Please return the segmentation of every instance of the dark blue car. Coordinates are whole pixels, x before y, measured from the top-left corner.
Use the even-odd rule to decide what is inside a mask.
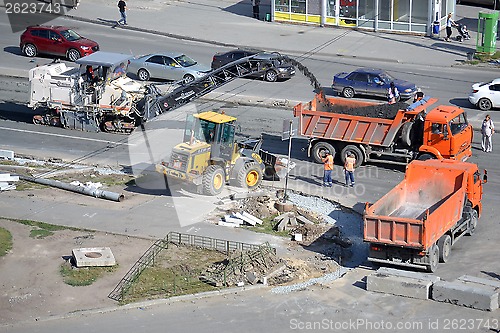
[[[392,81],[394,83],[400,94],[400,100],[412,99],[417,90],[416,85],[407,81],[394,78],[384,71],[378,69],[360,68],[350,73],[342,72],[335,75],[333,79],[332,89],[339,94],[340,94],[347,98],[351,98],[357,95],[365,95],[383,97],[387,97],[388,89]]]

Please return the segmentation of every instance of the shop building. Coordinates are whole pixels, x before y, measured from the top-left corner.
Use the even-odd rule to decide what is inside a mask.
[[[339,26],[350,27],[375,31],[385,31],[413,33],[428,35],[432,34],[434,22],[439,22],[441,29],[445,26],[447,13],[455,13],[456,0],[271,0],[272,21],[310,24],[324,26]]]

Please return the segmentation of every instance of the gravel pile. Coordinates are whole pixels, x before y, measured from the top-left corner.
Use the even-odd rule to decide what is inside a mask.
[[[317,284],[323,284],[331,282],[341,277],[349,271],[350,269],[341,266],[338,270],[332,273],[325,274],[324,276],[317,278],[313,278],[303,282],[295,284],[283,286],[279,286],[272,289],[271,292],[278,294],[285,294],[296,291],[303,290],[312,285]]]

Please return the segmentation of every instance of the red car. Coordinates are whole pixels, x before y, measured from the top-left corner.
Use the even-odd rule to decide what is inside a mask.
[[[38,54],[47,54],[66,57],[69,61],[75,61],[81,57],[88,55],[99,50],[99,46],[97,42],[91,40],[83,37],[70,28],[59,26],[29,26],[20,38],[20,47],[24,55],[30,57],[34,57]]]

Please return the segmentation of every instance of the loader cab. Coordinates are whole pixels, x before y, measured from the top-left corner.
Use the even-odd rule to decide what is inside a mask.
[[[471,156],[472,128],[467,119],[466,114],[462,109],[452,106],[438,106],[430,111],[426,116],[424,126],[424,130],[423,147],[420,149],[430,153],[439,158],[455,159],[464,161]]]
[[[186,129],[184,136],[184,142],[193,142],[193,140],[204,142],[210,145],[210,156],[212,160],[231,161],[233,160],[236,153],[236,145],[234,144],[235,136],[235,124],[236,118],[223,114],[210,111],[188,116]]]

